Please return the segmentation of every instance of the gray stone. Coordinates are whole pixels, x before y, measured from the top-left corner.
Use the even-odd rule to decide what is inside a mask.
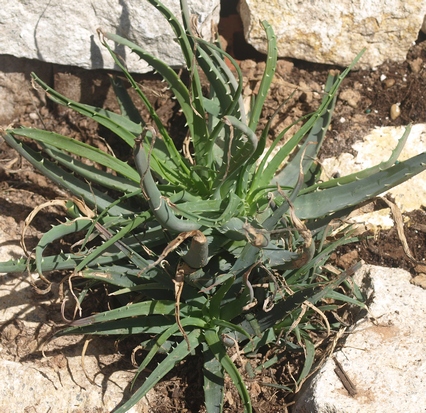
[[[30,282],[38,279],[32,274],[0,274],[0,327],[0,412],[16,413],[27,412],[86,413],[109,413],[129,394],[129,384],[133,380],[135,371],[127,370],[131,363],[123,363],[123,356],[114,351],[113,338],[96,338],[90,343],[84,359],[84,367],[89,376],[84,374],[81,355],[85,339],[83,336],[72,336],[50,340],[42,346],[43,338],[49,337],[54,326],[51,318],[60,324],[60,304],[58,300],[58,283],[53,284],[54,297],[36,294]],[[18,241],[14,239],[16,223],[12,217],[0,216],[0,263],[24,255]],[[152,391],[128,412],[130,413],[148,413],[153,410],[148,406],[155,405],[155,395]],[[7,232],[10,227],[13,236]]]
[[[356,0],[326,1],[240,0],[239,9],[247,41],[262,53],[266,51],[266,36],[259,22],[266,19],[272,26],[277,36],[279,56],[296,58],[315,62],[345,66],[349,65],[357,54],[365,47],[367,49],[358,67],[369,68],[377,66],[388,60],[396,62],[404,62],[408,50],[417,38],[426,12],[426,0]]]
[[[90,384],[82,371],[80,357],[68,358],[61,356],[44,360],[44,366],[37,365],[29,362],[25,363],[5,360],[0,360],[0,411],[13,413],[32,412],[81,413],[85,412],[94,413],[107,413],[114,410],[123,397],[123,385],[127,386],[133,378],[131,374],[120,371],[116,371],[106,377],[102,374],[97,383]],[[147,413],[151,411],[145,400],[131,409],[128,413]],[[90,360],[89,369],[93,366],[99,371],[99,367]],[[103,384],[101,380],[105,380]]]
[[[336,366],[333,360],[329,359],[316,375],[306,382],[297,398],[293,413],[383,413],[398,412],[415,413],[424,412],[426,401],[425,383],[426,377],[426,291],[410,283],[411,275],[403,270],[364,265],[355,275],[355,281],[362,286],[369,299],[369,316],[359,320],[349,332],[342,348],[335,355],[358,392],[351,398],[334,371]]]
[[[147,1],[138,2],[99,0],[95,2],[50,0],[38,0],[34,1],[19,1],[5,2],[0,9],[0,26],[3,40],[0,44],[0,54],[5,54],[48,62],[91,69],[100,68],[111,69],[115,68],[113,60],[106,49],[101,45],[97,36],[97,29],[101,28],[104,32],[116,33],[133,41],[141,47],[173,66],[182,66],[183,59],[173,33],[164,17]],[[219,22],[220,0],[209,0],[203,1],[189,0],[189,11],[198,18],[198,31],[210,41],[212,25]],[[120,46],[116,46],[115,50],[124,58],[130,71],[141,73],[148,71],[149,67],[134,54]],[[164,4],[176,15],[180,16],[179,1],[164,0]]]

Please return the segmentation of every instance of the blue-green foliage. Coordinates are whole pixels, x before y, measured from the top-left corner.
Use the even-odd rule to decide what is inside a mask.
[[[333,221],[344,217],[359,204],[396,185],[425,169],[426,155],[422,154],[403,162],[396,163],[409,132],[409,127],[388,162],[355,174],[326,182],[315,182],[316,159],[330,122],[338,89],[343,79],[362,54],[341,75],[329,75],[319,109],[307,116],[297,133],[287,139],[285,129],[267,150],[270,122],[259,131],[262,109],[273,79],[277,57],[276,40],[270,24],[262,21],[268,40],[268,51],[265,70],[258,93],[246,113],[242,95],[242,75],[236,62],[215,43],[206,42],[195,35],[185,0],[181,0],[182,24],[160,1],[148,0],[170,23],[185,59],[190,81],[186,85],[173,69],[135,44],[115,34],[100,33],[100,38],[149,112],[149,125],[141,118],[118,75],[112,82],[121,110],[120,114],[72,101],[52,89],[33,73],[33,80],[46,91],[50,99],[95,120],[113,132],[134,150],[135,167],[88,145],[55,133],[28,128],[9,129],[4,136],[7,142],[50,179],[74,195],[68,202],[68,220],[45,233],[36,248],[34,258],[0,263],[1,272],[73,270],[75,279],[86,283],[79,298],[82,302],[88,287],[102,283],[125,305],[75,321],[57,334],[139,335],[148,352],[138,371],[138,375],[157,353],[167,349],[167,355],[130,399],[115,411],[123,413],[140,399],[179,362],[197,349],[203,353],[205,401],[208,413],[222,412],[224,373],[228,374],[239,391],[245,412],[251,412],[251,401],[240,371],[228,356],[227,345],[238,345],[242,355],[250,356],[269,348],[268,357],[251,374],[279,363],[286,351],[305,352],[306,361],[296,380],[299,384],[308,375],[314,361],[314,348],[309,332],[324,328],[314,322],[314,308],[323,313],[337,308],[337,304],[326,304],[326,298],[361,305],[359,294],[355,299],[335,292],[351,274],[345,273],[329,280],[321,268],[336,247],[352,240],[347,236],[328,240]],[[191,154],[184,156],[138,84],[114,52],[110,41],[127,47],[148,63],[164,78],[186,118]],[[67,234],[86,231],[79,252],[43,257],[46,246]],[[43,152],[34,151],[18,137],[25,137],[37,141]],[[202,91],[201,72],[207,77],[209,90],[205,96]],[[233,64],[233,72],[224,62],[225,57]],[[90,166],[80,158],[86,158],[99,167]],[[272,152],[286,137],[274,158]],[[87,247],[88,240],[95,242],[95,247]]]

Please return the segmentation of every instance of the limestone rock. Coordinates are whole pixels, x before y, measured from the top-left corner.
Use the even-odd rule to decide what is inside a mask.
[[[426,2],[417,0],[397,0],[393,1],[371,0],[345,0],[334,2],[263,0],[241,0],[239,8],[247,41],[262,53],[266,51],[266,37],[259,21],[268,20],[277,35],[279,56],[296,58],[314,62],[347,66],[364,47],[367,49],[358,67],[367,68],[375,67],[388,60],[398,62],[404,61],[408,50],[417,38],[426,12]]]
[[[105,413],[111,412],[125,399],[129,397],[129,387],[135,372],[129,361],[125,361],[114,348],[113,338],[96,338],[90,343],[84,359],[84,367],[89,376],[84,373],[81,354],[85,340],[83,336],[72,336],[50,340],[44,344],[44,357],[40,349],[43,339],[49,337],[53,326],[52,321],[63,324],[60,314],[60,303],[50,295],[37,295],[29,282],[31,275],[0,273],[0,327],[0,412]],[[14,218],[3,215],[0,219],[0,263],[23,255],[14,231],[17,225]],[[154,395],[152,391],[128,412],[130,413],[150,413],[149,405],[155,405]],[[54,283],[54,297],[58,297],[58,284]],[[9,228],[14,235],[8,232]]]
[[[138,2],[99,0],[95,2],[50,0],[4,2],[0,10],[0,23],[3,40],[0,44],[0,53],[65,65],[77,66],[88,69],[102,68],[111,69],[115,68],[114,63],[108,52],[99,42],[96,31],[98,27],[107,32],[116,33],[133,41],[149,52],[164,60],[171,66],[182,66],[183,60],[178,45],[173,41],[174,35],[166,20],[148,1]],[[219,0],[209,0],[203,1],[189,0],[189,11],[198,17],[198,31],[206,38],[210,40],[212,25],[219,21]],[[130,71],[143,73],[149,70],[146,64],[128,50],[118,45],[115,50],[124,58]],[[164,4],[176,15],[180,15],[179,1],[164,0]]]
[[[369,298],[369,316],[360,320],[351,331],[341,350],[334,354],[352,383],[356,386],[356,393],[352,398],[335,373],[336,364],[332,359],[328,360],[318,373],[305,383],[297,398],[293,413],[353,413],[357,412],[370,413],[382,413],[397,412],[416,413],[424,410],[426,403],[426,394],[423,389],[426,378],[426,365],[425,361],[426,347],[426,291],[419,287],[410,284],[411,275],[403,270],[369,266],[363,266],[355,276],[355,281],[364,287],[365,292]]]
[[[64,413],[75,413],[86,412],[107,413],[113,411],[121,400],[123,393],[123,384],[128,383],[133,379],[131,374],[120,372],[109,372],[108,377],[102,376],[105,381],[106,385],[100,380],[96,383],[90,384],[82,372],[81,363],[78,356],[71,359],[61,356],[45,361],[44,366],[5,360],[0,360],[1,387],[0,394],[0,412],[34,412],[38,411]],[[145,400],[131,409],[130,413],[150,413],[150,409]]]

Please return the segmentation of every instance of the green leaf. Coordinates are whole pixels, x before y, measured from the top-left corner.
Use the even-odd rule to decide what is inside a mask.
[[[117,76],[112,76],[114,77],[110,77],[112,87],[113,87],[116,98],[120,107],[120,111],[122,115],[130,120],[135,124],[143,126],[146,125],[142,118],[132,99],[129,95],[121,79]]]
[[[402,161],[387,169],[376,173],[368,177],[350,182],[342,186],[331,187],[313,192],[299,194],[294,204],[296,216],[301,219],[312,219],[321,217],[349,207],[354,207],[364,201],[371,199],[380,194],[406,181],[411,177],[425,170],[426,168],[426,153],[423,153],[404,161]]]
[[[307,137],[303,140],[303,144],[298,148],[297,153],[273,179],[272,182],[276,187],[277,183],[281,188],[290,187],[295,187],[300,175],[300,170],[302,170],[304,175],[307,173],[316,159],[325,137],[327,131],[331,121],[336,99],[336,95],[331,97],[326,95],[323,101],[327,102],[327,106],[322,114],[313,125]],[[328,94],[337,80],[337,76],[329,75],[325,87],[324,92]]]
[[[379,164],[348,175],[315,184],[301,191],[301,194],[315,191],[337,186],[343,186],[353,181],[358,180],[369,177],[374,174],[387,169],[397,163],[399,155],[400,155],[405,145],[411,131],[411,125],[408,125],[405,129],[403,135],[398,141],[397,145],[392,152],[390,158],[386,161],[382,162]]]
[[[35,259],[37,271],[39,274],[43,274],[43,253],[46,247],[51,243],[56,240],[61,239],[67,235],[86,229],[91,226],[93,220],[86,218],[77,218],[77,219],[60,224],[55,226],[48,231],[42,236],[37,245],[35,251]]]
[[[107,172],[93,166],[84,163],[64,152],[48,145],[44,145],[43,149],[55,162],[72,171],[77,175],[92,183],[96,183],[106,188],[122,192],[133,193],[138,190],[140,191],[140,185],[128,179],[109,172]]]
[[[7,143],[27,160],[44,175],[60,186],[68,190],[78,197],[81,197],[89,207],[96,208],[99,212],[111,205],[114,201],[114,199],[95,188],[92,188],[89,184],[78,179],[73,174],[66,171],[61,168],[54,163],[49,161],[39,153],[34,151],[27,145],[14,138],[11,134],[7,133],[3,135]],[[125,216],[132,215],[136,212],[118,205],[110,209],[110,215]]]
[[[147,108],[151,117],[154,121],[163,139],[168,151],[171,160],[185,175],[189,175],[189,169],[186,163],[177,150],[165,127],[162,123],[154,108],[131,75],[118,57],[105,40],[101,38],[102,43],[107,49],[120,69],[121,69]],[[163,69],[158,71],[170,85],[174,93],[181,97],[182,103],[185,99],[189,99],[189,92],[174,71],[163,62],[146,53],[133,43],[117,35],[107,33],[103,35],[119,44],[127,46],[132,49],[136,48],[135,52],[141,54],[139,55],[156,69]],[[189,109],[184,113],[189,115]]]
[[[203,350],[204,361],[203,368],[204,384],[203,389],[204,387],[205,402],[207,413],[221,413],[223,409],[224,389],[224,370],[222,365],[207,346],[202,346],[207,348]]]
[[[97,323],[102,323],[107,321],[118,320],[136,316],[145,315],[145,316],[154,314],[161,315],[165,315],[174,314],[175,308],[175,302],[166,300],[156,300],[154,301],[149,301],[131,304],[115,309],[96,314],[85,318],[73,321],[70,328],[58,333],[59,335],[68,334],[76,327],[80,327]],[[182,304],[181,307],[181,311],[185,312],[186,305]]]
[[[225,349],[220,339],[217,334],[214,330],[209,329],[204,332],[204,336],[207,343],[211,351],[217,359],[221,364],[230,377],[234,385],[236,386],[243,403],[245,413],[251,413],[252,411],[251,402],[250,397],[245,384],[236,366],[231,360],[227,354]]]
[[[134,182],[139,182],[140,178],[138,173],[125,162],[121,161],[113,156],[108,154],[103,151],[92,146],[68,137],[52,132],[42,130],[27,128],[18,129],[8,130],[8,131],[12,136],[17,135],[27,137],[36,141],[42,142],[55,147],[85,158],[111,169]]]
[[[171,206],[164,198],[160,192],[149,168],[149,163],[143,150],[142,143],[141,141],[137,140],[134,149],[135,163],[141,177],[142,177],[141,182],[144,192],[148,199],[149,206],[157,221],[160,225],[169,230],[175,232],[180,232],[196,230],[200,228],[201,224],[197,223],[196,221],[184,220],[177,218]]]
[[[67,98],[44,83],[36,74],[32,73],[31,75],[35,82],[41,86],[46,92],[48,97],[54,102],[73,109],[79,113],[95,120],[116,134],[130,146],[133,146],[134,138],[142,132],[142,126],[132,121],[127,117],[99,108],[84,104],[79,103]]]
[[[261,23],[266,33],[268,45],[266,65],[260,85],[258,94],[255,100],[250,116],[249,128],[255,131],[257,127],[262,110],[274,76],[276,66],[277,56],[276,36],[275,35],[272,28],[268,22],[264,20]]]
[[[157,353],[161,347],[169,338],[177,333],[181,333],[178,325],[175,323],[161,333],[161,335],[155,340],[154,344],[140,366],[139,365],[138,370],[133,381],[134,382],[139,374],[146,368],[153,358]],[[207,323],[200,318],[188,317],[180,321],[182,328],[189,326],[193,326],[201,328],[205,328]]]
[[[257,171],[257,187],[264,187],[269,184],[284,161],[297,147],[299,143],[311,129],[319,119],[326,112],[334,98],[342,81],[360,58],[364,52],[363,49],[356,57],[349,67],[342,72],[330,89],[329,93],[324,97],[320,106],[317,111],[308,116],[308,120],[294,135],[290,140],[284,144],[273,158],[273,159],[269,161],[267,160],[270,154],[269,150],[265,155]],[[276,145],[282,137],[281,133],[274,143]]]
[[[302,338],[304,346],[305,355],[305,359],[304,363],[303,368],[297,380],[298,385],[299,384],[303,382],[303,381],[308,375],[312,369],[313,364],[315,359],[315,347],[311,340],[308,338],[303,336]]]
[[[150,65],[167,81],[185,116],[188,127],[196,149],[195,154],[205,153],[200,146],[202,143],[201,138],[207,135],[207,127],[203,116],[205,112],[202,106],[202,98],[201,87],[199,93],[192,98],[188,90],[176,73],[172,68],[160,60],[147,53],[141,48],[128,40],[118,35],[106,32],[105,37],[117,43],[128,47],[142,59]],[[176,158],[179,153],[173,151]],[[172,144],[170,140],[169,144],[170,148]],[[201,159],[196,160],[202,163]]]
[[[127,401],[114,411],[114,413],[127,413],[131,407],[132,407],[140,400],[179,362],[190,354],[191,350],[188,350],[186,341],[183,341],[175,347],[167,356],[152,372],[147,378],[142,385]],[[195,329],[188,334],[188,338],[191,348],[196,348],[199,343],[199,338],[201,334],[201,330]]]
[[[235,279],[232,277],[223,282],[219,289],[213,295],[210,301],[209,314],[212,319],[216,319],[220,317],[221,302],[231,286],[232,286],[234,280]]]

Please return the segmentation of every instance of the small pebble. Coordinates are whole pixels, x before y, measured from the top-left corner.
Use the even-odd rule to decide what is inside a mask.
[[[339,98],[348,103],[348,105],[354,108],[357,108],[361,100],[361,96],[360,92],[357,91],[352,89],[347,89],[345,90],[344,90],[340,93]]]
[[[393,86],[396,83],[395,79],[389,78],[384,81],[384,84],[385,88],[389,88]]]
[[[419,73],[421,70],[423,66],[423,61],[421,58],[417,58],[417,59],[408,62],[411,70],[412,70],[413,73]]]
[[[390,116],[392,120],[394,120],[399,117],[401,113],[400,104],[398,103],[392,105],[390,111]]]
[[[4,327],[2,332],[1,334],[1,338],[7,342],[14,340],[17,338],[20,333],[20,330],[13,324],[9,324]]]
[[[426,289],[426,274],[420,273],[420,274],[411,279],[410,282],[415,285],[422,287],[424,289]]]

